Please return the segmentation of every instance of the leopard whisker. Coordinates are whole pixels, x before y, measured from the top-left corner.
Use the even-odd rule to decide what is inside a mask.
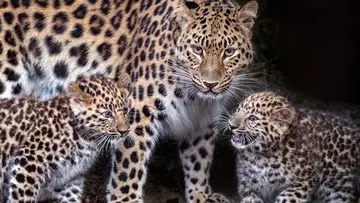
[[[242,96],[238,94],[234,93],[236,92],[230,88],[228,89],[226,89],[225,93],[228,93],[230,97],[231,97],[235,98],[238,102],[242,101]]]
[[[219,123],[214,123],[215,127],[215,131],[216,130],[219,132],[224,133],[228,130],[228,126],[223,122],[217,122]]]
[[[236,87],[232,86],[228,89],[233,90],[235,90],[239,91],[244,94],[246,95],[244,96],[249,95],[255,91],[250,90],[252,89],[248,90],[244,88]]]

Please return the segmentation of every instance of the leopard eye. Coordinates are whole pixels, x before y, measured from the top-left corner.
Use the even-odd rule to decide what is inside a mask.
[[[113,118],[114,117],[112,112],[110,111],[106,111],[103,113],[101,114],[106,118]]]
[[[194,53],[198,55],[202,55],[203,51],[203,50],[200,46],[196,45],[191,45],[191,48]]]
[[[252,115],[248,117],[247,120],[252,121],[260,120],[259,119],[259,118],[253,115]]]
[[[224,53],[224,57],[228,57],[232,56],[235,52],[235,49],[233,48],[228,48],[226,49],[225,49]]]

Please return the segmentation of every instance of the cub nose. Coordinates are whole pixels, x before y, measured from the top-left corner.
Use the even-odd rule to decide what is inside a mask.
[[[128,123],[123,123],[125,124],[119,124],[117,127],[117,131],[123,135],[128,133],[130,129],[130,127]]]
[[[217,84],[218,86],[218,82],[209,82],[203,81],[204,85],[210,89],[214,88]]]
[[[128,133],[129,131],[129,127],[128,129],[120,130],[117,131],[122,135],[124,135]]]
[[[230,123],[229,125],[231,130],[233,130],[237,128],[237,126],[235,126]]]
[[[233,121],[235,120],[230,120],[232,119],[228,120],[228,124],[231,131],[232,131],[238,128],[240,126],[235,122]]]

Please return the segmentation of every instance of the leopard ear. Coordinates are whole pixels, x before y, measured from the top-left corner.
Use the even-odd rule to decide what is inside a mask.
[[[190,8],[197,5],[197,3],[195,2],[187,2],[180,0],[177,6],[174,10],[170,16],[170,20],[172,25],[174,25],[173,36],[175,44],[181,33],[185,31],[190,23],[194,20],[194,17],[191,11],[190,12]]]
[[[125,88],[129,93],[129,95],[132,89],[132,83],[131,79],[129,75],[125,73],[123,73],[118,77],[117,82],[118,87],[123,88]]]
[[[281,107],[280,107],[273,109],[271,114],[274,120],[275,120],[282,123],[287,124],[291,124],[295,118],[296,113],[295,109],[291,106],[283,106]]]
[[[199,5],[200,4],[205,0],[197,0],[189,1],[185,0],[185,4],[188,9],[196,9]]]
[[[180,26],[182,28],[186,27],[187,25],[195,19],[193,14],[190,9],[195,5],[199,6],[194,2],[193,5],[189,4],[187,4],[184,2],[180,1],[179,5],[176,11],[177,15],[176,21],[179,27]]]
[[[71,82],[68,87],[68,91],[67,94],[71,100],[71,102],[73,102],[77,105],[85,106],[90,104],[91,102],[91,96],[84,92],[83,92],[79,86],[79,84],[75,82]]]
[[[255,20],[257,16],[258,10],[258,3],[255,1],[253,0],[248,2],[240,8],[237,12],[237,18],[238,20],[245,29],[250,32],[253,27],[255,23]]]

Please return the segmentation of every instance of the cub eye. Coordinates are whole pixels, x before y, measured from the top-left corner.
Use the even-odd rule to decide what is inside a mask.
[[[113,118],[113,113],[110,111],[106,111],[103,113],[101,114],[106,118]]]
[[[203,50],[200,46],[196,45],[191,45],[191,48],[194,53],[200,55],[203,53]]]
[[[226,49],[225,49],[224,53],[224,57],[228,57],[232,56],[235,52],[235,49],[233,48],[228,48]]]
[[[256,117],[257,116],[252,115],[248,117],[247,120],[251,121],[255,121],[260,119]]]

